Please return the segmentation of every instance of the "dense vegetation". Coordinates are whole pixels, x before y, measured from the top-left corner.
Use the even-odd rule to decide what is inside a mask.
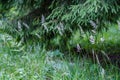
[[[106,67],[102,67],[98,64],[93,63],[91,60],[85,57],[83,58],[73,55],[68,55],[66,56],[58,50],[52,51],[47,51],[38,44],[36,45],[31,45],[27,46],[27,49],[21,48],[21,43],[17,44],[12,37],[6,34],[1,34],[0,37],[0,80],[10,80],[8,79],[15,80],[89,80],[119,80],[120,78],[120,74],[119,69],[112,65],[106,65]]]
[[[102,80],[119,80],[120,78],[119,73],[117,68],[111,64],[111,62],[120,66],[120,54],[119,56],[120,50],[120,37],[119,39],[120,31],[120,0],[0,0],[0,58],[1,64],[0,70],[3,72],[0,72],[0,79],[4,80],[9,79],[28,79],[35,80],[33,79],[48,80],[77,80],[82,79],[80,80],[85,80],[88,78],[91,80],[97,79]],[[91,73],[95,73],[92,78]],[[113,75],[114,70],[115,70],[115,74]],[[80,70],[79,67],[83,67]],[[63,68],[65,70],[60,70]],[[28,65],[31,64],[31,66]]]
[[[71,42],[71,37],[75,37],[76,32],[78,34],[77,37],[83,39],[83,35],[86,34],[86,30],[89,31],[90,34],[88,35],[95,35],[91,32],[99,32],[102,28],[108,29],[108,26],[109,22],[114,23],[116,23],[119,17],[120,5],[120,4],[119,0],[110,0],[112,1],[106,0],[101,0],[103,1],[95,0],[79,0],[63,1],[51,0],[53,1],[45,0],[40,0],[36,1],[30,0],[22,0],[18,1],[14,0],[7,0],[5,1],[1,1],[1,6],[2,12],[1,17],[4,21],[4,25],[5,26],[1,27],[1,31],[6,32],[16,38],[18,41],[23,40],[24,42],[28,42],[28,40],[36,40],[42,43],[46,43],[47,46],[54,44],[52,48],[61,48],[61,47],[66,45],[66,49],[69,49],[70,46],[72,46],[71,48],[80,43],[82,41],[77,41],[75,40]],[[61,43],[65,42],[64,43],[64,44]]]

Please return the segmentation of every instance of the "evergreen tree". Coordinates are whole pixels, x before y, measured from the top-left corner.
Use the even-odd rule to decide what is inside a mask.
[[[78,29],[89,30],[96,29],[96,31],[98,31],[104,28],[106,28],[108,27],[104,24],[107,22],[116,23],[120,15],[120,1],[118,0],[1,0],[0,3],[1,14],[3,17],[1,17],[1,19],[5,16],[6,20],[3,27],[1,27],[1,31],[2,31],[6,32],[19,40],[24,39],[24,41],[28,41],[30,39],[34,40],[35,39],[39,40],[43,42],[49,42],[49,40],[55,37],[61,36],[63,40],[63,42],[70,38],[73,32],[77,31]]]

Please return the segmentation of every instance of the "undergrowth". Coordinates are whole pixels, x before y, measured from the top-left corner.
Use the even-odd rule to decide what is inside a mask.
[[[93,63],[91,59],[84,57],[80,57],[68,54],[69,55],[63,56],[66,54],[64,54],[58,50],[52,51],[54,50],[48,51],[47,51],[38,44],[36,45],[25,45],[27,46],[21,49],[20,43],[15,42],[13,38],[8,35],[4,34],[2,34],[0,40],[1,41],[0,44],[0,80],[89,80],[119,80],[120,78],[120,76],[119,69],[112,65],[106,65],[106,67],[102,67],[98,64],[97,63]],[[20,45],[17,47],[18,43]],[[13,44],[15,45],[10,45]]]

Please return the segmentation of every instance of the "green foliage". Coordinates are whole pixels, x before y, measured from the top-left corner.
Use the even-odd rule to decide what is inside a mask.
[[[67,44],[70,46],[77,46],[77,44],[80,44],[81,48],[83,48],[90,51],[90,53],[93,48],[96,52],[101,53],[101,51],[105,51],[108,55],[110,53],[119,54],[119,50],[120,52],[119,47],[120,47],[119,40],[120,40],[119,35],[120,35],[119,30],[119,26],[114,24],[110,24],[106,26],[110,27],[108,29],[108,31],[107,31],[104,29],[103,28],[101,32],[94,32],[94,34],[91,30],[91,32],[83,32],[85,33],[81,34],[80,30],[75,31],[77,32],[74,31],[72,36],[70,36],[72,37],[68,39]],[[93,36],[93,41],[92,43],[90,37]]]
[[[6,80],[10,79],[15,80],[27,80],[25,79],[34,80],[38,79],[43,80],[49,79],[52,80],[77,80],[75,79],[80,80],[78,79],[85,80],[87,79],[92,80],[96,80],[94,79],[103,80],[119,80],[120,76],[120,73],[118,69],[112,65],[106,65],[106,68],[102,68],[100,65],[92,63],[91,59],[81,58],[72,55],[68,56],[63,56],[63,52],[62,54],[59,50],[53,51],[47,51],[39,45],[28,45],[26,49],[19,53],[13,52],[9,52],[12,51],[11,46],[6,46],[6,44],[3,48],[3,46],[0,41],[0,43],[0,60],[1,64],[0,69],[0,80]],[[0,37],[5,36],[6,37],[11,37],[8,35],[2,34]],[[10,42],[13,44],[16,42],[12,40]],[[6,41],[7,44],[9,44],[9,41]],[[0,40],[3,40],[1,37]]]
[[[67,28],[68,30],[69,28],[76,29],[80,24],[83,28],[87,28],[91,27],[89,26],[94,27],[90,25],[90,21],[94,21],[95,22],[97,27],[100,27],[104,25],[104,22],[108,21],[112,21],[112,22],[117,19],[120,14],[119,15],[120,8],[119,1],[117,0],[113,0],[109,1],[104,0],[98,1],[100,0],[83,0],[75,1],[77,0],[67,1],[58,1],[54,0],[50,2],[49,2],[46,0],[30,1],[32,0],[22,0],[18,1],[10,0],[13,2],[11,2],[12,4],[10,5],[16,5],[17,9],[19,10],[17,6],[23,10],[33,10],[33,12],[36,8],[41,8],[38,10],[44,10],[41,13],[40,17],[39,15],[40,18],[42,14],[46,9],[46,7],[48,11],[46,11],[47,23],[51,25],[47,25],[47,27],[54,27],[55,29],[55,26],[59,25],[60,22],[62,22],[65,29]],[[21,11],[22,13],[21,15],[24,17],[23,11]],[[31,17],[29,14],[28,17]],[[27,7],[27,9],[23,9]],[[11,6],[10,9],[11,11]],[[39,7],[38,5],[39,3]],[[31,24],[30,26],[32,26]],[[7,6],[7,3],[6,4]],[[47,5],[44,5],[45,4]],[[20,14],[20,11],[19,12]],[[24,12],[25,14],[25,11]],[[50,14],[47,14],[48,13]]]
[[[32,80],[36,79],[45,80],[73,80],[79,79],[84,80],[88,79],[93,80],[119,80],[120,78],[118,69],[112,65],[104,65],[105,68],[101,67],[99,61],[96,56],[98,64],[93,63],[91,59],[83,57],[83,58],[76,57],[76,52],[81,54],[83,53],[87,54],[88,53],[102,53],[108,57],[105,53],[119,53],[120,51],[119,49],[120,45],[119,41],[120,41],[119,35],[120,33],[117,28],[116,23],[120,16],[120,0],[50,0],[0,0],[0,61],[2,65],[0,65],[0,80],[4,80],[8,79],[17,80],[31,79]],[[114,24],[109,26],[109,23]],[[71,52],[73,54],[67,54]],[[49,51],[46,51],[46,47],[47,49]],[[61,53],[64,52],[64,56],[63,53]]]
[[[87,46],[90,44],[89,39],[90,36],[92,32],[91,30],[93,30],[97,32],[98,33],[105,28],[107,29],[108,27],[106,24],[110,23],[108,22],[114,23],[119,18],[120,14],[120,4],[119,0],[93,0],[70,0],[72,1],[66,0],[67,1],[61,0],[63,1],[53,0],[52,1],[46,0],[8,0],[4,1],[2,0],[1,3],[2,14],[0,14],[4,17],[0,18],[3,20],[2,27],[0,27],[0,31],[5,32],[13,36],[17,41],[21,41],[26,43],[29,42],[39,42],[43,45],[45,45],[50,49],[54,49],[59,48],[60,50],[67,51],[71,49],[77,45],[78,44],[82,45],[83,48],[88,48],[91,46]],[[95,46],[99,44],[96,38],[96,45],[92,46],[92,47],[97,48],[99,48]],[[63,46],[67,46],[64,49]],[[97,35],[93,36],[96,37]]]
[[[112,19],[116,19],[117,18],[114,18],[119,16],[119,13],[118,13],[120,9],[119,4],[118,5],[117,1],[112,0],[112,1],[101,0],[102,1],[98,0],[86,0],[85,2],[81,3],[74,4],[72,3],[71,2],[68,6],[66,1],[66,4],[61,4],[59,7],[58,5],[56,6],[55,7],[52,11],[52,12],[48,17],[48,19],[53,21],[56,20],[57,20],[57,22],[65,21],[64,22],[65,24],[69,24],[72,26],[68,26],[68,27],[72,27],[73,26],[74,29],[76,25],[77,28],[77,26],[80,25],[84,28],[86,26],[88,29],[90,26],[90,22],[91,20],[95,22],[97,25],[97,27],[99,27],[103,26],[104,22],[114,20]],[[113,15],[114,17],[112,17]]]
[[[7,34],[0,34],[0,47],[1,51],[8,53],[19,53],[23,51],[25,47],[25,46],[22,45],[22,42],[18,42],[20,43],[16,42],[16,41],[13,37]]]

